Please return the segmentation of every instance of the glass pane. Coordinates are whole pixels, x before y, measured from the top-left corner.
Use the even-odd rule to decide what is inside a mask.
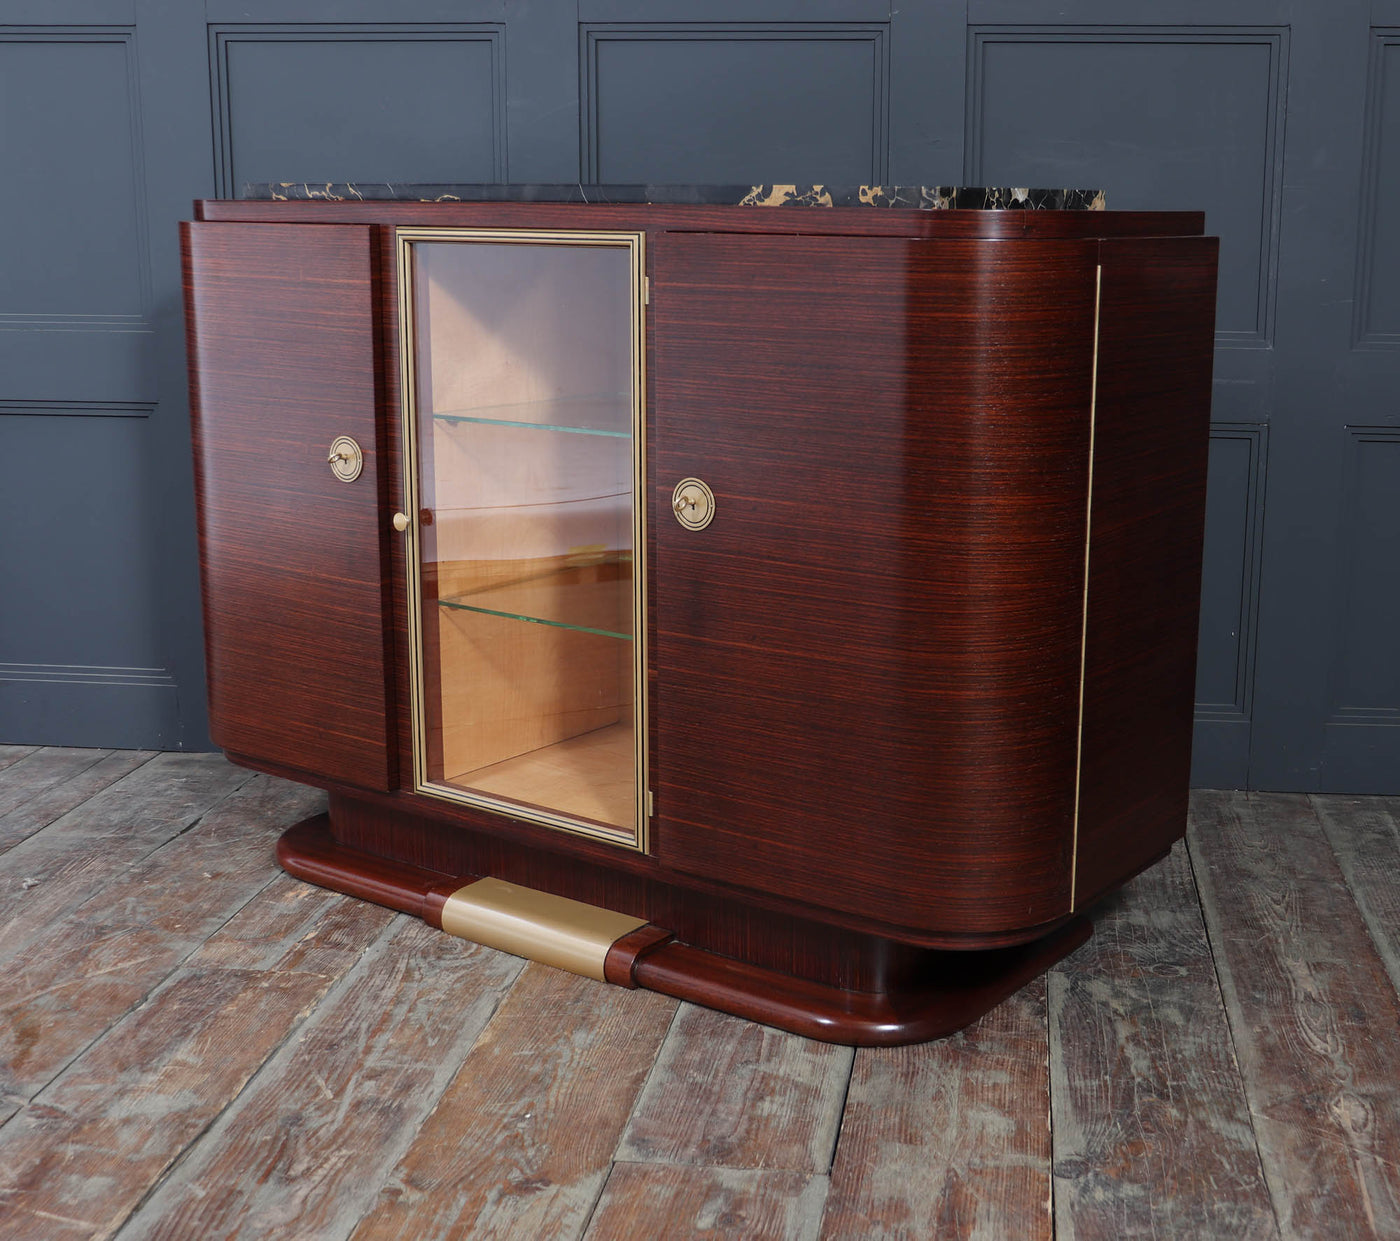
[[[419,444],[423,664],[428,781],[628,831],[635,829],[637,781],[633,670],[633,258],[626,245],[539,244],[467,240],[413,243],[415,381]]]

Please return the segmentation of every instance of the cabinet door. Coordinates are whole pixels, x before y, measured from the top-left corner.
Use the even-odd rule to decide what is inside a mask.
[[[654,610],[656,855],[664,864],[908,928],[947,933],[1009,933],[1067,913],[1074,821],[1095,301],[1093,243],[665,234],[652,240]],[[710,524],[688,530],[672,514],[672,488],[691,475],[708,483],[716,499]]]
[[[381,459],[377,448],[374,280],[369,226],[208,223],[185,225],[186,300],[212,737],[235,755],[366,788],[389,789],[395,777],[388,742]],[[353,482],[341,481],[327,461],[333,442],[345,435],[358,442],[364,466]]]
[[[645,645],[635,548],[644,545],[635,495],[641,460],[641,236],[637,234],[423,228],[399,228],[408,509],[418,515],[409,537],[409,606],[416,789],[433,795],[634,848],[645,847],[645,719],[638,700]]]

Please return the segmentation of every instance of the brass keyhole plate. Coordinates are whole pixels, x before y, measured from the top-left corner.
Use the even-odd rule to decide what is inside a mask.
[[[704,481],[694,477],[681,480],[673,491],[672,508],[678,522],[688,530],[702,530],[713,520],[716,504],[713,492]]]
[[[357,442],[349,436],[339,436],[330,444],[327,460],[336,478],[347,483],[355,481],[361,474],[363,467],[363,453]]]

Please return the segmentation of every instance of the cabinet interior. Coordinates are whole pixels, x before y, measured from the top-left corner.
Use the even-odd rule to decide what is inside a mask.
[[[632,245],[490,240],[480,238],[423,240],[411,244],[413,392],[417,461],[422,711],[418,736],[425,784],[508,802],[627,833],[636,831],[638,797],[634,479],[637,419],[635,253]]]

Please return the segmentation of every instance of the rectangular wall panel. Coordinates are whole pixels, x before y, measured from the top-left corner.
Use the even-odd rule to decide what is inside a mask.
[[[143,153],[133,78],[133,33],[129,28],[87,26],[60,28],[12,28],[0,34],[0,167],[4,170],[7,242],[0,268],[0,370],[6,398],[151,401],[153,390],[148,361],[151,292],[145,223]]]
[[[9,402],[0,412],[0,572],[6,604],[0,608],[0,742],[107,746],[169,744],[179,735],[175,683],[161,663],[156,587],[148,508],[154,491],[146,466],[149,410],[126,406],[67,410],[46,406],[27,412]]]
[[[1400,348],[1400,218],[1395,207],[1400,201],[1400,28],[1373,29],[1369,72],[1366,152],[1363,178],[1357,289],[1357,342],[1365,347]]]
[[[619,23],[584,25],[580,33],[581,139],[580,178],[597,183],[881,183],[888,169],[887,115],[888,75],[887,23],[801,24]]]
[[[1338,594],[1331,684],[1332,712],[1326,724],[1322,771],[1325,786],[1361,793],[1392,793],[1400,766],[1400,566],[1400,426],[1350,427],[1352,462],[1339,546],[1341,561],[1336,588]]]
[[[220,196],[238,197],[246,183],[272,181],[327,182],[385,181],[489,183],[506,180],[504,32],[500,25],[471,24],[421,26],[233,25],[211,27],[210,36],[217,141],[216,168]]]
[[[1219,423],[1212,424],[1198,655],[1192,781],[1198,787],[1242,787],[1248,770],[1266,471],[1268,426],[1263,424]]]
[[[1400,725],[1400,583],[1400,427],[1351,427],[1352,463],[1341,540],[1343,581],[1339,593],[1339,623],[1335,637],[1332,722],[1385,720]]]
[[[1287,31],[1278,29],[1182,28],[973,27],[969,32],[966,176],[968,184],[1084,186],[1106,189],[1110,209],[1205,209],[1207,231],[1222,237],[1217,336],[1224,345],[1265,346],[1271,339],[1281,197],[1282,116],[1286,101]]]

